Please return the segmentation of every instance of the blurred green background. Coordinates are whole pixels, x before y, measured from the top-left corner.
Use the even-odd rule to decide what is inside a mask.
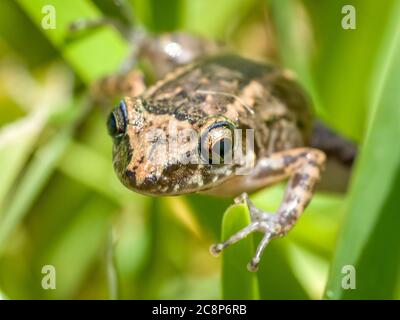
[[[0,299],[159,299],[218,299],[222,298],[275,299],[357,299],[361,298],[400,299],[399,237],[400,151],[400,1],[330,0],[126,0],[121,8],[107,0],[1,0],[0,5]],[[96,108],[89,108],[87,89],[94,80],[117,70],[128,53],[129,45],[119,32],[111,26],[97,28],[78,37],[70,37],[68,24],[83,18],[107,16],[153,32],[183,30],[228,43],[233,50],[246,56],[272,61],[293,70],[312,96],[318,117],[342,134],[361,146],[347,194],[318,193],[296,227],[287,237],[273,241],[266,250],[258,274],[246,272],[246,264],[253,252],[255,239],[250,238],[228,250],[222,259],[209,256],[208,246],[221,238],[221,221],[224,237],[244,225],[248,219],[245,209],[239,206],[224,212],[232,200],[197,196],[152,199],[125,190],[114,175],[111,159],[111,141],[106,133],[104,115]],[[276,210],[284,188],[280,185],[252,196],[254,201],[265,210]],[[44,290],[41,285],[44,265],[53,265],[56,269],[56,290]],[[342,289],[342,267],[353,264],[356,271],[356,290]],[[356,11],[356,30],[346,30],[342,27],[343,5],[353,5]],[[46,4],[56,8],[56,29],[44,30],[41,25]]]

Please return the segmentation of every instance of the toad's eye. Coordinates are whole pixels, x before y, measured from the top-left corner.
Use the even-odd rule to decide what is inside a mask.
[[[219,158],[220,162],[224,162],[224,160],[229,158],[231,155],[232,143],[232,139],[229,137],[224,137],[213,143],[213,144],[209,151],[209,155],[212,159],[220,157]]]
[[[125,134],[127,125],[127,112],[125,103],[122,101],[118,107],[114,109],[114,111],[110,113],[110,114],[107,121],[107,125],[108,131],[111,137],[116,138],[118,138]]]
[[[233,145],[233,125],[226,121],[221,121],[213,124],[203,133],[201,138],[199,147],[201,156],[203,160],[210,164],[227,164],[232,163]]]

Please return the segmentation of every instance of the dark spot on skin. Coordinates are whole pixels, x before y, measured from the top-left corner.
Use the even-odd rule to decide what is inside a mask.
[[[185,172],[189,172],[194,171],[198,168],[198,164],[193,164],[189,163],[183,166],[182,164],[178,163],[174,163],[165,167],[162,173],[162,176],[169,176],[174,172],[176,171],[184,168]]]
[[[284,165],[287,166],[293,163],[297,158],[298,157],[288,156],[284,156]]]
[[[297,186],[301,186],[302,189],[307,190],[309,189],[309,185],[307,184],[307,180],[311,177],[307,174],[300,174],[298,173],[294,175],[293,178],[291,186],[292,188],[296,188]]]
[[[301,174],[296,173],[293,177],[292,179],[291,188],[296,188],[300,183],[303,178],[303,175]]]
[[[193,100],[192,98],[193,102],[201,103],[206,101],[206,95],[202,94],[201,95],[199,94],[195,96],[194,96]]]
[[[127,158],[127,159],[128,164],[131,160],[133,155],[133,149],[130,147],[128,147]]]
[[[284,156],[284,165],[287,166],[294,163],[296,161],[301,158],[306,157],[307,153],[308,152],[301,152],[301,153],[295,156],[291,156],[291,155]]]
[[[295,208],[291,210],[288,215],[289,219],[294,219],[290,221],[293,222],[296,220],[297,214],[297,208],[296,210]]]
[[[266,72],[267,68],[271,69],[272,68],[264,65],[256,63],[248,64],[246,60],[238,56],[234,55],[226,55],[224,56],[211,58],[212,62],[217,64],[230,70],[234,70],[250,78],[261,78]]]
[[[192,124],[196,123],[200,120],[206,117],[207,115],[204,111],[198,108],[185,105],[183,105],[175,110],[174,115],[177,120],[182,121],[187,121]]]
[[[150,175],[145,178],[142,184],[139,185],[140,189],[147,190],[151,190],[153,188],[157,181],[157,179],[155,175]]]
[[[272,127],[274,124],[278,122],[280,118],[276,116],[272,116],[266,120],[265,123],[268,127]]]
[[[187,98],[188,96],[187,92],[183,90],[180,90],[182,91],[178,91],[180,92],[176,94],[176,97],[183,99]]]
[[[300,121],[297,121],[297,127],[301,130],[302,130],[306,127],[305,126],[304,122]]]
[[[136,184],[136,177],[135,173],[129,170],[127,172],[126,170],[126,174],[125,172],[127,178],[128,178],[129,185],[131,186],[135,186]]]
[[[259,174],[257,174],[257,178],[260,179],[268,177],[276,176],[280,176],[285,174],[285,172],[284,168],[277,169],[273,169],[270,167],[266,167],[268,168],[263,168]]]
[[[174,101],[175,99],[171,98],[171,100],[161,99],[163,100],[149,101],[144,101],[143,104],[144,109],[150,113],[157,115],[162,115],[166,114],[173,115],[177,120],[182,121],[187,121],[192,124],[194,124],[205,117],[206,113],[197,106],[199,105],[186,100],[182,101],[183,100]]]
[[[189,120],[190,118],[188,114],[188,113],[183,110],[176,110],[175,114],[174,115],[176,119],[180,121],[184,121],[188,120],[190,122]]]
[[[169,105],[164,105],[160,103],[157,101],[151,102],[153,101],[147,102],[149,101],[143,101],[143,105],[144,109],[150,113],[158,115],[168,114],[172,113],[175,109],[175,108]]]
[[[133,87],[132,85],[128,85],[127,90],[130,91],[134,88]]]
[[[144,155],[142,155],[138,162],[140,163],[138,164],[142,164],[144,160]]]
[[[177,163],[172,163],[174,164],[171,164],[165,167],[163,171],[163,176],[167,176],[171,174],[174,171],[179,170],[177,169],[181,168],[181,165]]]
[[[309,159],[308,164],[314,167],[317,167],[318,169],[319,165],[316,161],[312,160],[310,160]]]

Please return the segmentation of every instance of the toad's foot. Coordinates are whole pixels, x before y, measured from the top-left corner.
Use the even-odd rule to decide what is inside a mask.
[[[216,257],[222,250],[244,238],[252,232],[262,232],[264,235],[257,248],[254,256],[247,266],[248,270],[253,272],[258,270],[258,266],[263,252],[269,241],[284,234],[285,227],[280,223],[277,215],[264,212],[254,206],[246,193],[245,193],[235,199],[235,203],[245,203],[249,209],[251,217],[251,223],[246,227],[239,231],[224,242],[212,245],[210,249],[211,253]]]
[[[235,199],[236,203],[244,202],[247,206],[249,210],[251,218],[251,223],[225,241],[221,243],[213,245],[210,250],[213,255],[219,254],[222,250],[244,238],[251,233],[256,231],[263,232],[264,236],[258,246],[255,254],[248,266],[249,271],[256,271],[262,254],[269,241],[275,238],[285,235],[294,225],[310,201],[312,197],[315,186],[320,177],[320,172],[325,160],[325,155],[319,150],[308,148],[300,148],[273,154],[268,158],[262,159],[254,170],[255,174],[248,177],[249,181],[255,183],[266,176],[274,177],[280,174],[279,178],[290,177],[285,193],[284,198],[276,214],[271,214],[258,209],[251,201],[246,193]]]

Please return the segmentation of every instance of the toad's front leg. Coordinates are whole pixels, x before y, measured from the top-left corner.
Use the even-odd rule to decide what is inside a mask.
[[[215,255],[219,253],[224,249],[234,243],[244,238],[255,230],[265,234],[258,246],[255,254],[248,266],[249,271],[256,271],[263,251],[270,240],[285,235],[294,225],[310,201],[316,185],[320,178],[320,173],[326,158],[324,153],[319,150],[310,148],[299,148],[275,153],[266,158],[260,159],[254,169],[254,173],[245,178],[244,183],[252,183],[258,185],[267,185],[289,177],[288,183],[283,200],[276,214],[268,213],[256,208],[245,193],[235,199],[235,203],[244,202],[248,206],[251,217],[251,224],[238,232],[222,243],[216,244],[211,247],[211,252]]]

